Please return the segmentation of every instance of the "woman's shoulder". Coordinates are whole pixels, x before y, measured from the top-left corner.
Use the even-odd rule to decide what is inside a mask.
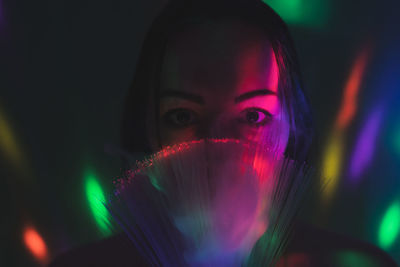
[[[77,267],[100,266],[104,267],[109,266],[147,266],[145,262],[126,235],[124,234],[120,234],[95,242],[71,250],[58,256],[48,267],[61,267],[72,266]]]
[[[359,266],[372,267],[375,266],[397,266],[393,259],[385,252],[372,244],[345,235],[322,229],[312,225],[303,223],[297,223],[294,228],[294,234],[288,246],[287,251],[280,262],[285,264],[280,266]]]

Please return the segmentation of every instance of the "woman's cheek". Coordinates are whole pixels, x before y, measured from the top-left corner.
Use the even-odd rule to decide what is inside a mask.
[[[242,125],[241,128],[241,138],[247,140],[255,142],[258,142],[262,140],[262,135],[263,129],[262,131],[261,127],[257,128],[255,128],[251,126]]]
[[[288,142],[289,136],[289,125],[286,120],[274,120],[269,123],[263,126],[258,127],[250,126],[242,126],[241,135],[243,139],[262,144],[275,150],[280,154],[283,154],[286,148]]]

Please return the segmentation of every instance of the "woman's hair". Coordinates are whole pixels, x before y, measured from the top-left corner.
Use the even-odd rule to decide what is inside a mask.
[[[238,20],[254,26],[264,31],[271,44],[275,54],[279,70],[278,96],[288,116],[290,128],[289,141],[286,150],[286,155],[295,159],[303,160],[307,157],[313,136],[313,129],[311,115],[308,103],[304,94],[296,52],[286,24],[272,9],[260,0],[204,0],[200,1],[190,0],[172,0],[164,8],[154,21],[150,28],[144,41],[132,84],[126,100],[122,124],[122,146],[128,152],[142,152],[151,153],[150,138],[159,139],[158,126],[158,95],[163,58],[165,53],[168,41],[185,28],[195,25],[229,19]]]

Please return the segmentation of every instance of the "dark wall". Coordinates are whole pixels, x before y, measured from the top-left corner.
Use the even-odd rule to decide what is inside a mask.
[[[24,227],[31,226],[43,237],[48,249],[48,260],[68,249],[103,237],[90,211],[85,190],[85,170],[94,170],[106,194],[112,191],[111,179],[120,174],[119,147],[119,131],[123,100],[132,79],[142,40],[151,20],[162,5],[162,1],[30,1],[22,0],[10,1],[0,0],[0,83],[0,150],[1,200],[4,217],[0,231],[2,250],[0,266],[35,266],[41,262],[32,256],[23,240]],[[324,23],[316,19],[312,22],[290,21],[290,26],[298,50],[308,94],[313,107],[319,140],[317,144],[322,163],[342,103],[343,91],[356,59],[364,48],[369,52],[366,66],[357,97],[357,106],[354,118],[343,133],[344,146],[340,179],[332,199],[327,206],[316,204],[307,213],[311,222],[380,245],[379,231],[385,213],[392,204],[400,201],[399,163],[400,157],[400,111],[399,107],[400,69],[400,22],[397,15],[400,4],[393,0],[370,1],[314,0],[325,4]],[[374,131],[365,124],[379,106],[383,110],[375,138],[363,147],[372,146],[372,157],[358,182],[352,184],[349,174],[356,145],[363,132]],[[400,263],[400,236],[386,249]]]

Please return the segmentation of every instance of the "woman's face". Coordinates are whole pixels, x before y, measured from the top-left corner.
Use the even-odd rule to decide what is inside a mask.
[[[287,144],[289,132],[287,117],[278,96],[278,82],[279,74],[275,56],[270,43],[265,35],[255,27],[234,21],[224,22],[194,26],[180,34],[169,42],[163,62],[161,78],[159,106],[159,129],[162,146],[173,144],[184,141],[203,138],[233,138],[257,141],[265,140],[267,136],[274,138],[275,145],[283,153]]]

